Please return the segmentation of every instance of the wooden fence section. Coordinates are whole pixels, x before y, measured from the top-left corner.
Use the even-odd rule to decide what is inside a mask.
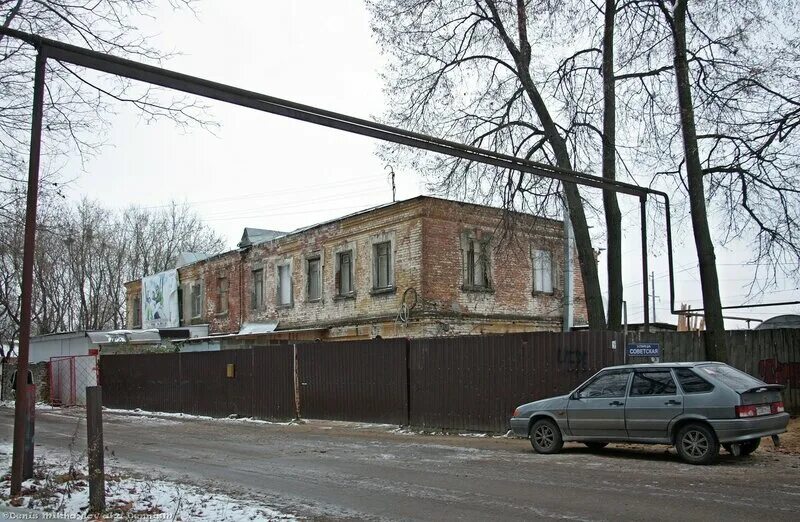
[[[568,333],[533,333],[412,340],[410,344],[410,424],[418,427],[458,430],[505,431],[514,408],[522,403],[568,392],[603,367],[622,363],[623,338],[621,334],[588,331]]]
[[[406,340],[401,339],[289,345],[181,354],[101,355],[100,368],[105,407],[188,413],[223,417],[232,414],[269,419],[291,419],[298,415],[308,418],[406,424],[431,429],[505,431],[513,408],[523,403],[567,392],[605,366],[622,364],[626,341],[620,333],[587,331],[566,333],[532,333]],[[734,331],[727,333],[731,364],[765,381],[786,385],[783,395],[787,411],[800,413],[800,330],[786,330]],[[649,334],[630,334],[626,342],[656,342],[661,345],[663,362],[705,360],[703,333],[661,332]],[[629,359],[630,364],[650,359]]]

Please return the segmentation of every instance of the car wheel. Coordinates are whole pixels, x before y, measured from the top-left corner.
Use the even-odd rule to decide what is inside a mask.
[[[557,453],[563,446],[563,439],[559,428],[552,420],[546,419],[541,419],[534,422],[530,432],[530,440],[533,448],[537,453],[544,454],[550,454]]]
[[[747,456],[751,454],[756,451],[760,445],[761,439],[759,438],[757,439],[753,439],[739,443],[740,445],[740,451],[739,456]],[[732,444],[723,444],[723,446],[727,452],[733,454]]]
[[[675,442],[675,446],[678,453],[683,460],[689,463],[703,465],[712,463],[718,455],[719,449],[719,445],[713,432],[710,428],[702,424],[691,423],[683,427],[678,433]]]
[[[585,442],[584,444],[591,450],[595,451],[598,450],[602,449],[608,445],[608,443],[606,442]]]

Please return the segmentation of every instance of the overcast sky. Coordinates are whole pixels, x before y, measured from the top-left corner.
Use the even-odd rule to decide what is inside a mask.
[[[234,247],[245,226],[288,231],[392,200],[387,167],[375,154],[377,141],[216,102],[210,102],[210,117],[220,125],[211,132],[200,129],[178,130],[171,122],[147,123],[129,107],[118,105],[106,148],[82,168],[79,161],[70,162],[65,173],[74,180],[69,189],[70,198],[91,197],[114,207],[163,205],[173,199],[187,202]],[[146,27],[158,47],[182,53],[165,64],[167,68],[298,102],[371,119],[381,114],[385,103],[380,75],[382,60],[370,34],[367,11],[360,1],[267,2],[254,0],[227,2],[202,1],[196,16],[164,7]],[[751,251],[746,242],[717,248],[723,304],[796,300],[800,292],[795,281],[780,275],[777,289],[748,297],[754,266],[746,265]],[[631,323],[642,320],[642,297],[638,213],[633,209],[625,215],[625,290]],[[677,301],[701,307],[699,277],[688,220],[678,234],[675,255]],[[655,237],[650,268],[655,272],[657,320],[675,322],[669,311],[666,259],[662,236]],[[425,193],[425,184],[415,172],[395,165],[398,200]],[[740,309],[725,315],[763,319],[784,312],[798,313],[800,307]],[[728,321],[728,328],[745,327],[744,321]]]

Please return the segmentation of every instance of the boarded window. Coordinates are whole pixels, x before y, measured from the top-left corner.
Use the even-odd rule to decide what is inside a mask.
[[[292,304],[292,290],[291,269],[291,265],[289,263],[278,266],[278,275],[277,302],[279,306],[287,306]]]
[[[142,314],[141,297],[135,297],[133,301],[133,306],[132,313],[133,311],[132,327],[141,327],[142,321]]]
[[[197,318],[201,316],[202,308],[202,289],[201,284],[197,283],[191,285],[191,318]]]
[[[228,312],[229,300],[229,281],[227,277],[220,277],[217,281],[218,289],[217,300],[217,304],[216,309],[218,314],[223,314]]]
[[[467,248],[465,254],[465,259],[466,279],[465,283],[468,288],[475,289],[490,289],[490,265],[489,261],[490,247],[489,242],[470,238],[467,241]]]
[[[388,241],[375,244],[373,248],[374,269],[373,287],[376,289],[389,288],[393,285],[392,275],[391,242]]]
[[[252,309],[257,310],[262,309],[264,305],[264,284],[263,269],[257,269],[252,272],[253,276],[252,301]]]
[[[337,271],[336,275],[337,283],[337,295],[349,295],[354,292],[353,277],[353,259],[352,250],[337,253]]]
[[[321,262],[320,258],[307,259],[307,297],[309,301],[321,299]]]
[[[545,250],[533,250],[533,271],[534,291],[538,292],[549,293],[553,292],[552,257],[552,252]]]

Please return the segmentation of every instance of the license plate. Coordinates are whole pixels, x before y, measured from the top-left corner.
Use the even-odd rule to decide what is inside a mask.
[[[762,406],[757,406],[756,410],[756,414],[759,415],[767,415],[771,413],[771,407],[768,405],[764,405]]]

